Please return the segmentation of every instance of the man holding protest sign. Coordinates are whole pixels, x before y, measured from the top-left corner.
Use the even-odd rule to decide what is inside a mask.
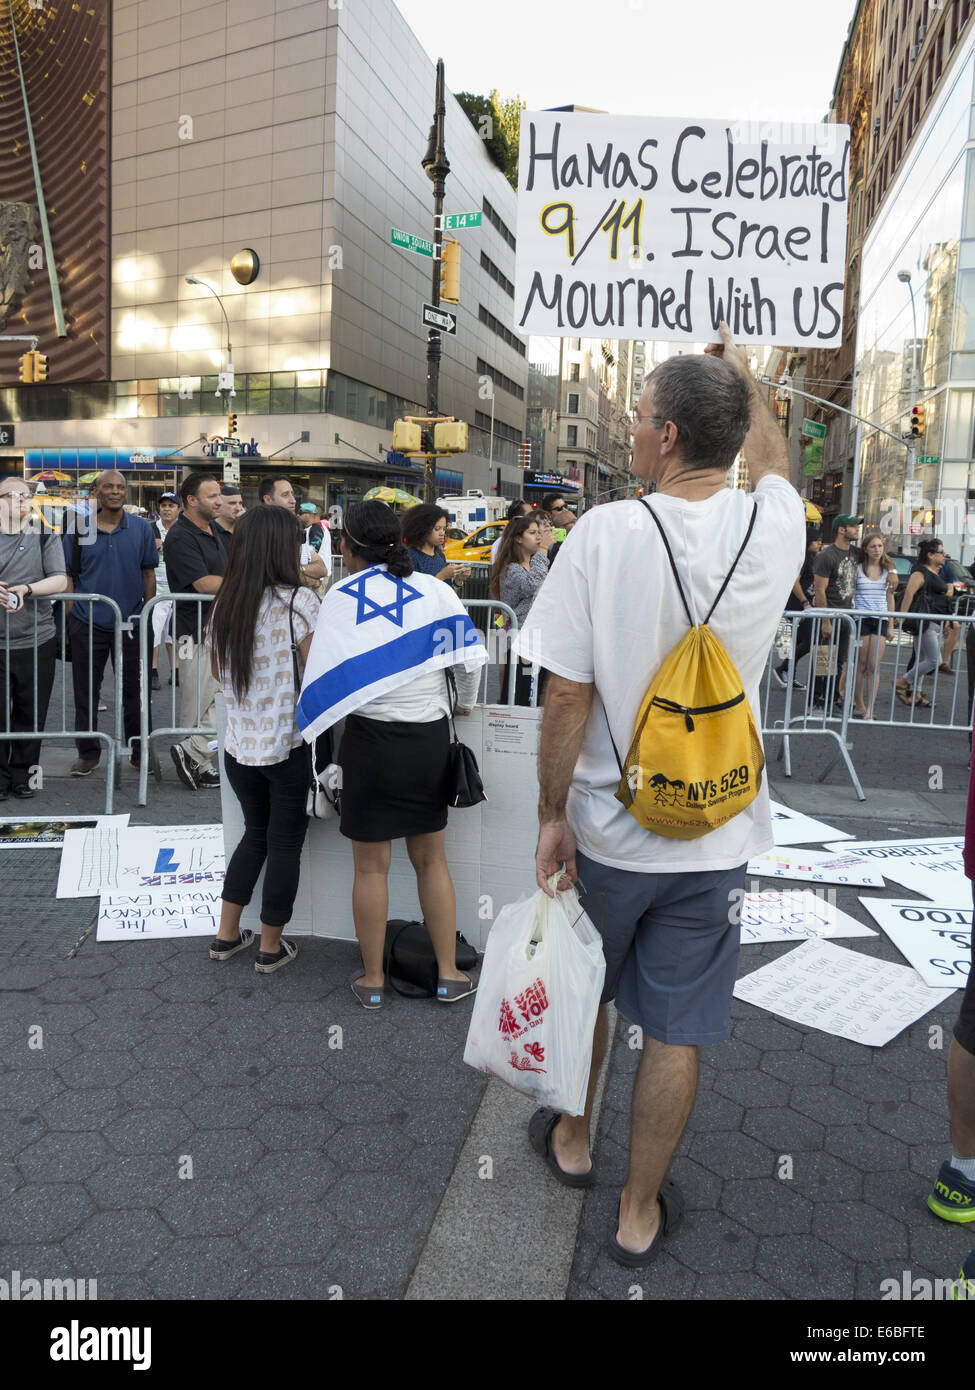
[[[790,483],[786,444],[726,324],[721,325],[721,346],[663,362],[648,378],[632,430],[632,472],[657,484],[651,506],[635,498],[592,509],[574,527],[516,642],[516,649],[551,672],[541,732],[537,880],[542,889],[562,864],[569,881],[578,878],[591,919],[602,927],[607,980],[594,1036],[587,1108],[580,1118],[539,1110],[530,1127],[531,1142],[560,1181],[572,1187],[593,1185],[589,1129],[595,1087],[607,1042],[607,1002],[644,1030],[643,1053],[634,1088],[629,1174],[609,1252],[619,1263],[647,1265],[680,1221],[684,1198],[665,1175],[695,1101],[698,1047],[728,1038],[739,947],[738,913],[748,859],[773,847],[767,788],[763,784],[749,805],[697,839],[667,838],[645,829],[616,795],[622,781],[616,750],[626,750],[649,685],[689,625],[671,563],[696,625],[715,607],[709,626],[734,664],[751,710],[760,710],[759,684],[786,597],[802,560],[805,536],[804,506]],[[752,495],[726,488],[725,477],[745,436]]]

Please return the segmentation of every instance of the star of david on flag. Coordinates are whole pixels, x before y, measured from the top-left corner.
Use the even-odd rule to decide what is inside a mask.
[[[406,605],[422,597],[420,591],[405,582],[402,578],[392,575],[384,570],[372,570],[362,573],[351,582],[342,585],[341,592],[355,598],[357,602],[355,625],[359,626],[377,617],[385,617],[399,627],[403,627],[403,611]],[[366,591],[369,580],[375,581],[374,587],[383,583],[392,585],[396,594],[385,604],[379,602]]]

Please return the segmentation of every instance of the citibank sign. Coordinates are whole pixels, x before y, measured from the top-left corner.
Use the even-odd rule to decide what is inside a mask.
[[[260,457],[260,450],[253,436],[248,443],[216,435],[210,437],[202,446],[202,453],[206,456],[218,456],[224,453],[229,453],[234,456],[245,457]]]

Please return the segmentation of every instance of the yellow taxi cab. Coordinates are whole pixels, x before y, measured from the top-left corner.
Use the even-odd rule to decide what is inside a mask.
[[[481,524],[463,540],[447,540],[444,546],[444,554],[447,561],[456,562],[490,563],[492,546],[501,536],[507,522],[503,519]]]

